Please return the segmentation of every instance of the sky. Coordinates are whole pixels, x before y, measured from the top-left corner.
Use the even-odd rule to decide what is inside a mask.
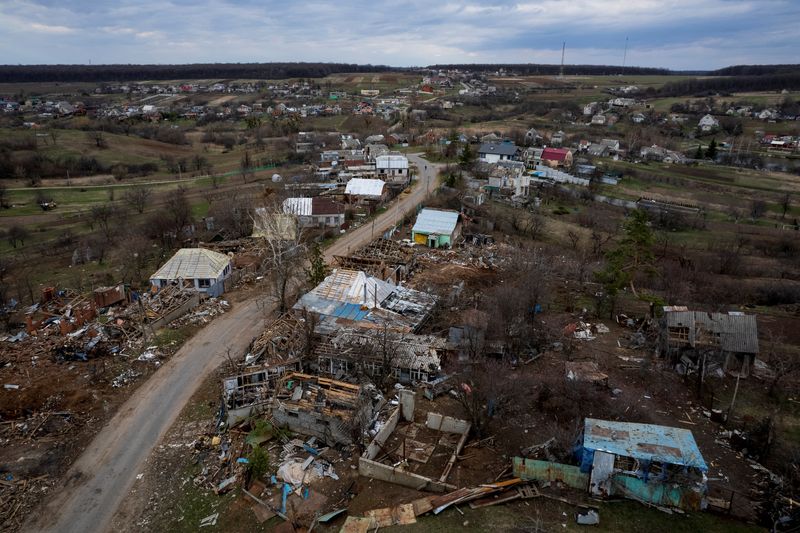
[[[459,2],[444,0],[387,0],[322,2],[311,0],[0,0],[0,64],[65,64],[255,62],[305,61],[414,66],[448,63],[560,63],[562,42],[566,42],[566,64],[623,64],[626,37],[628,41],[626,65],[685,69],[712,69],[736,64],[797,63],[800,57],[800,0],[564,0]]]

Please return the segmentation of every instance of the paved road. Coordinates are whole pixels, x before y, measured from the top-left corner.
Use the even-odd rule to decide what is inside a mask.
[[[119,411],[100,432],[67,473],[65,484],[49,494],[47,500],[23,528],[28,531],[79,532],[103,532],[108,530],[113,516],[132,486],[145,461],[203,381],[225,358],[227,347],[234,354],[241,354],[255,335],[263,328],[266,311],[258,306],[256,296],[237,304],[231,311],[217,318],[191,339],[122,405]],[[421,176],[411,193],[403,196],[388,209],[371,223],[342,236],[325,251],[326,258],[346,253],[365,244],[400,220],[403,214],[410,212],[435,188],[437,167],[412,154],[409,160],[418,166]]]

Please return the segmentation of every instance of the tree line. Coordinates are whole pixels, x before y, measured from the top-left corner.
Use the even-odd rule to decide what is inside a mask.
[[[556,64],[440,64],[428,66],[429,69],[454,69],[472,71],[496,71],[501,68],[507,71],[525,75],[556,75],[560,73],[561,66]],[[638,75],[669,75],[674,73],[667,69],[659,68],[630,66],[626,67],[609,65],[564,65],[564,75],[615,75],[619,74]]]
[[[779,91],[785,89],[789,90],[800,89],[800,70],[789,73],[770,75],[758,75],[719,77],[699,79],[695,78],[669,82],[659,89],[658,94],[665,97],[693,95],[704,95],[720,93],[729,93],[759,91]]]
[[[0,65],[0,83],[31,82],[88,82],[190,79],[275,79],[298,78],[321,78],[332,74],[350,72],[357,73],[380,72],[400,69],[379,65],[364,65],[340,63],[312,63],[296,62],[294,63],[223,63],[168,65],[148,65],[126,64],[94,65]]]

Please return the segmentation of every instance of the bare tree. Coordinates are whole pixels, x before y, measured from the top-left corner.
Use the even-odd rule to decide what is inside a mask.
[[[94,131],[88,132],[88,136],[90,141],[94,142],[97,148],[107,148],[107,142],[104,135],[102,131],[98,130]]]
[[[152,190],[144,186],[137,186],[126,191],[123,196],[125,201],[140,214],[142,214],[147,206],[152,195]]]
[[[248,176],[252,176],[252,170],[255,166],[254,162],[250,154],[249,150],[245,150],[244,154],[241,159],[240,164],[240,171],[244,182],[248,182],[247,181]]]
[[[96,224],[107,241],[110,241],[113,235],[113,227],[111,223],[115,213],[114,207],[109,203],[93,206],[90,210],[90,226],[93,230]]]
[[[523,392],[532,388],[523,383],[524,379],[517,375],[510,379],[514,375],[512,367],[507,363],[484,357],[480,357],[463,367],[456,375],[458,385],[456,391],[458,400],[472,425],[472,429],[478,437],[485,435],[489,424],[493,418],[501,414],[515,399],[520,398]]]
[[[781,199],[780,204],[782,211],[782,219],[784,218],[791,207],[791,195],[787,191]]]
[[[767,211],[767,203],[763,200],[757,199],[753,199],[751,203],[750,210],[750,215],[753,220],[757,219],[762,217]]]
[[[9,198],[8,187],[4,183],[0,183],[0,208],[9,208]]]
[[[288,308],[288,293],[291,281],[298,272],[302,272],[307,250],[304,241],[304,232],[296,216],[284,213],[282,204],[276,199],[270,206],[255,209],[253,215],[253,222],[256,233],[260,236],[258,242],[263,256],[262,268],[268,272],[267,278],[269,282],[269,297],[277,302],[279,314],[286,312]]]
[[[9,243],[13,248],[17,248],[18,245],[24,245],[24,241],[28,238],[29,234],[27,230],[23,227],[18,225],[13,225],[8,231],[6,235],[7,239]]]

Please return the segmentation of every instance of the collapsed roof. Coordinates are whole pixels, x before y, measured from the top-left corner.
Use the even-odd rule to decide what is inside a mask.
[[[334,328],[344,325],[356,323],[361,327],[380,327],[385,325],[390,329],[398,331],[417,331],[430,315],[437,300],[435,296],[423,292],[392,284],[368,275],[362,271],[338,269],[325,278],[323,282],[300,298],[293,308],[296,312],[304,309],[321,316],[319,329],[323,330],[327,327]]]

